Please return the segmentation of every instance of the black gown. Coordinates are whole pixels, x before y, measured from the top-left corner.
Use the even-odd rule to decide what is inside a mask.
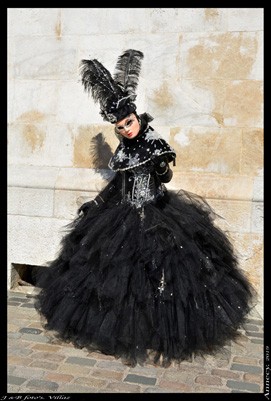
[[[224,232],[214,224],[215,213],[203,198],[184,190],[177,192],[167,190],[164,183],[171,179],[172,173],[170,166],[176,155],[173,149],[146,122],[135,139],[123,139],[110,160],[109,166],[116,174],[95,199],[82,205],[79,215],[69,224],[67,233],[63,238],[58,256],[42,272],[37,281],[37,286],[41,288],[35,303],[36,309],[40,312],[46,329],[53,330],[55,335],[65,341],[71,341],[76,347],[84,347],[114,356],[133,366],[150,360],[168,366],[173,360],[181,361],[195,354],[213,353],[229,341],[235,339],[253,303],[254,289],[240,268],[232,245]]]

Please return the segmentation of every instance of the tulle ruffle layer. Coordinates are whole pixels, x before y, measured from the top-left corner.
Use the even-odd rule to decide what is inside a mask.
[[[155,204],[146,204],[142,210],[125,203],[116,204],[113,199],[99,208],[91,207],[85,216],[80,216],[69,225],[68,230],[62,241],[62,247],[58,257],[45,268],[37,283],[41,290],[36,301],[36,307],[44,319],[46,329],[55,331],[57,336],[76,345],[120,357],[132,365],[146,361],[151,353],[155,363],[162,355],[164,367],[173,360],[183,360],[198,352],[213,352],[237,335],[237,331],[251,307],[254,291],[238,266],[232,246],[225,233],[215,226],[213,222],[215,215],[206,202],[198,196],[181,190],[178,194],[169,191]]]

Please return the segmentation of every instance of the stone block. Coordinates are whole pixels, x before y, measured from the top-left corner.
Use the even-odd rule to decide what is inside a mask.
[[[60,373],[76,376],[84,376],[89,374],[90,370],[90,368],[89,367],[65,363],[60,365],[58,371]]]
[[[263,381],[263,379],[262,375],[258,375],[249,373],[245,373],[244,376],[244,381],[249,382],[257,383],[261,385],[262,385]]]
[[[37,216],[44,216],[49,217],[53,216],[53,212],[54,194],[53,190],[48,189],[34,188],[12,187],[8,187],[8,213],[14,215]]]
[[[139,393],[141,392],[141,388],[139,385],[121,382],[113,382],[109,383],[105,390],[109,390],[112,393]]]
[[[52,361],[58,363],[62,362],[66,357],[65,355],[61,355],[53,352],[37,352],[33,354],[32,353],[32,358],[40,360],[40,359],[48,361]]]
[[[16,79],[14,83],[13,114],[13,118],[10,122],[14,122],[18,123],[21,122],[25,123],[57,121],[57,115],[56,113],[58,101],[58,85],[56,81],[52,80],[45,80],[29,79],[25,80],[21,79]]]
[[[209,199],[208,202],[213,209],[221,218],[218,217],[215,221],[216,223],[221,229],[232,232],[250,232],[251,216],[252,210],[251,202],[247,201],[229,200]]]
[[[157,378],[163,375],[163,369],[157,369],[157,367],[154,367],[149,364],[145,364],[147,365],[143,367],[143,366],[138,365],[134,367],[130,367],[129,372],[129,373],[133,374],[137,374],[142,375],[149,377],[157,377]]]
[[[69,125],[47,124],[37,124],[34,122],[23,124],[13,124],[9,130],[9,162],[12,164],[25,164],[52,166],[72,166],[72,157],[73,151],[72,147],[73,143],[72,132]]]
[[[264,148],[263,139],[264,141],[263,134],[263,129],[258,129],[249,128],[243,129],[242,138],[242,151],[241,166],[240,171],[241,169],[241,174],[245,174],[249,175],[256,176],[262,175],[263,167],[263,154]]]
[[[92,375],[99,378],[106,379],[122,381],[123,375],[123,373],[121,372],[116,372],[112,370],[98,369],[95,367],[91,373],[91,375]]]
[[[39,188],[44,189],[51,189],[55,187],[55,183],[59,172],[59,168],[50,166],[43,166],[21,165],[8,165],[8,185],[11,187]]]
[[[183,189],[194,193],[209,199],[220,199],[243,200],[250,200],[252,196],[253,181],[251,177],[236,175],[228,175],[205,173],[182,173],[178,171],[175,172],[175,167],[173,167],[173,177],[172,181],[166,184],[167,188],[177,191]]]
[[[25,366],[29,365],[32,361],[33,360],[29,357],[24,357],[12,355],[8,357],[8,364],[19,366]]]
[[[215,385],[219,386],[223,384],[222,383],[221,377],[217,376],[209,375],[199,375],[201,376],[197,376],[195,380],[195,383],[198,383],[204,385]]]
[[[19,79],[37,79],[50,80],[55,79],[57,80],[62,78],[67,79],[74,79],[78,69],[76,54],[77,40],[76,36],[63,36],[60,41],[53,36],[17,36],[13,38],[14,44],[14,51],[16,55],[14,65],[14,76]]]
[[[261,202],[253,202],[252,207],[252,212],[251,231],[254,232],[263,233],[264,225],[264,216],[263,203]]]
[[[144,391],[144,393],[170,393],[179,392],[177,391],[166,389],[162,389],[158,387],[147,387]]]
[[[96,360],[88,358],[76,357],[70,356],[66,359],[66,363],[70,364],[74,364],[82,366],[94,366],[96,362]]]
[[[262,235],[255,233],[236,233],[231,234],[234,242],[237,253],[239,256],[240,262],[242,266],[246,271],[249,275],[251,279],[254,278],[254,283],[259,287],[261,282],[263,262],[262,255],[263,257],[263,239]]]
[[[200,385],[199,386],[195,386],[193,389],[193,392],[200,393],[229,393],[230,391],[229,389],[225,389],[225,387],[224,386],[220,388],[216,387],[213,387]]]
[[[73,162],[75,167],[95,168],[108,169],[108,163],[115,150],[119,143],[119,142],[114,133],[114,129],[112,126],[92,125],[81,125],[78,126],[74,136],[74,147]]]
[[[253,338],[250,339],[253,340],[256,336],[256,338],[260,338],[263,339],[263,332],[259,332],[259,333],[251,331],[246,330],[246,335]]]
[[[48,261],[55,258],[59,249],[60,240],[65,232],[65,226],[69,221],[62,219],[56,219],[44,217],[21,216],[17,215],[10,215],[8,219],[8,232],[9,256],[11,263],[42,266]]]
[[[18,331],[22,333],[32,334],[39,335],[42,331],[42,330],[34,328],[31,328],[26,327],[22,328]]]
[[[249,8],[228,8],[228,25],[227,29],[230,31],[263,31],[263,8]]]
[[[8,37],[21,36],[30,36],[39,35],[54,36],[57,34],[60,16],[61,11],[57,8],[9,8],[7,13],[8,19]]]
[[[219,8],[204,8],[204,30],[209,32],[212,31],[226,31],[227,29],[227,9]]]
[[[219,369],[215,368],[217,369],[212,369],[211,374],[215,376],[216,377],[218,377],[230,379],[240,379],[240,374],[238,373],[233,372],[229,370],[223,369]]]
[[[8,157],[10,164],[29,164],[30,159],[33,164],[39,164],[39,160],[44,154],[44,145],[46,137],[46,132],[43,126],[31,123],[33,124],[14,124],[9,127],[9,136]]]
[[[263,235],[256,233],[242,233],[233,232],[231,235],[239,260],[240,266],[245,272],[245,273],[257,292],[257,310],[261,317],[263,314]]]
[[[231,369],[232,370],[240,371],[255,374],[261,374],[262,372],[262,368],[258,366],[248,365],[240,364],[234,363],[236,364],[232,364]]]
[[[30,366],[25,367],[27,366],[22,367],[20,366],[16,366],[14,371],[13,372],[14,375],[26,378],[35,378],[39,379],[43,377],[45,372],[39,369],[28,367]]]
[[[256,177],[254,178],[253,189],[253,201],[257,202],[262,201],[263,201],[263,186],[264,182],[263,180],[263,176],[259,176],[261,177]]]
[[[264,77],[263,75],[264,71],[264,64],[263,66],[264,60],[264,50],[263,46],[264,46],[263,40],[264,42],[263,31],[258,31],[255,36],[257,41],[257,50],[250,74],[249,75],[249,79],[263,81]]]
[[[15,88],[14,79],[12,78],[13,74],[12,68],[13,70],[13,65],[11,61],[10,60],[8,67],[8,75],[7,94],[7,120],[8,124],[11,124],[13,120],[14,110],[14,106]]]
[[[26,381],[26,379],[21,377],[18,377],[13,375],[9,375],[8,378],[8,384],[18,385],[19,386]]]
[[[227,80],[221,79],[214,80],[210,79],[193,80],[191,79],[182,79],[180,88],[186,103],[191,111],[185,114],[185,119],[183,119],[183,125],[194,126],[206,126],[225,127],[224,118],[224,105],[227,86]]]
[[[83,191],[98,191],[102,189],[106,185],[108,181],[104,178],[103,178],[101,174],[97,172],[93,169],[81,168],[61,168],[58,175],[55,186],[56,189],[74,190]]]
[[[154,377],[148,377],[140,375],[130,374],[128,374],[124,379],[123,381],[125,382],[129,382],[134,383],[145,385],[155,385],[157,379]]]
[[[32,304],[30,304],[24,303],[26,304],[22,304],[21,307],[30,308],[34,309],[36,307]]]
[[[172,391],[174,390],[181,393],[188,393],[193,392],[193,387],[185,383],[179,382],[175,382],[162,379],[159,383],[159,387],[163,389],[163,388],[168,389]]]
[[[60,385],[55,382],[36,379],[33,379],[26,383],[26,388],[32,388],[40,391],[45,390],[53,391],[55,392],[58,388],[59,386]]]
[[[77,46],[78,61],[85,59],[92,59],[96,58],[112,73],[115,67],[117,59],[121,55],[122,50],[126,49],[131,48],[131,43],[127,48],[126,44],[127,36],[130,38],[130,35],[123,35],[116,34],[116,36],[111,36],[116,38],[117,42],[116,47],[112,42],[112,40],[108,40],[107,35],[101,34],[91,34],[86,35],[78,35],[78,48]],[[84,26],[83,29],[90,29],[94,27],[94,22],[92,25]],[[135,42],[133,44],[133,48],[142,50],[142,47],[138,47]],[[68,28],[69,29],[74,28],[70,24]],[[136,34],[132,34],[134,38],[137,37]],[[76,29],[81,29],[80,27],[76,26]],[[141,42],[144,43],[144,40]]]
[[[20,304],[21,303],[10,301],[9,300],[8,305],[15,306],[19,306]]]
[[[96,365],[99,368],[103,369],[112,370],[120,372],[127,370],[127,367],[120,362],[112,361],[98,361]]]
[[[171,139],[170,143],[177,153],[177,168],[183,171],[189,171],[213,173],[232,174],[238,174],[240,166],[241,146],[242,133],[240,129],[207,128],[199,127],[190,128],[182,127],[171,128]]]
[[[86,93],[80,79],[79,66],[80,59],[78,62],[78,70],[76,76],[74,80],[60,81],[58,84],[59,89],[58,94],[58,101],[56,111],[58,117],[58,121],[61,123],[73,124],[73,132],[78,124],[89,124],[95,122],[97,120],[102,122],[102,117],[99,115],[100,109],[98,104],[94,103],[92,97]]]
[[[12,393],[17,394],[19,392],[20,388],[21,387],[17,385],[13,385],[7,384],[7,391],[8,393]]]
[[[258,359],[254,358],[242,357],[238,356],[234,356],[233,358],[233,362],[240,363],[238,364],[253,365],[257,365],[258,363]]]
[[[166,34],[170,32],[191,32],[213,31],[226,29],[227,18],[227,14],[224,9],[220,8],[155,8],[148,9],[149,21],[151,32],[162,32]]]
[[[259,327],[257,325],[253,324],[245,324],[244,327],[245,330],[250,331],[257,332],[259,331]]]
[[[91,387],[99,389],[103,388],[108,382],[108,381],[91,377],[77,377],[74,382],[77,384],[90,387],[91,389]]]
[[[30,365],[30,367],[39,368],[46,370],[57,370],[59,365],[57,363],[53,363],[45,361],[39,360],[34,360]]]
[[[31,334],[23,334],[22,336],[22,340],[29,342],[42,343],[42,344],[50,342],[49,341],[49,339],[47,337],[40,335],[39,336]],[[27,315],[29,319],[29,312]]]
[[[263,127],[263,84],[261,81],[253,80],[235,80],[230,82],[229,82],[226,93],[224,108],[224,122],[226,126],[259,127]]]
[[[68,219],[72,219],[76,217],[78,208],[85,202],[89,201],[95,197],[96,192],[71,191],[64,190],[55,190],[54,203],[54,217],[59,218]]]
[[[209,80],[221,79],[226,80],[235,79],[248,79],[251,73],[256,57],[258,49],[258,34],[254,32],[226,32],[220,33],[214,32],[183,34],[180,47],[182,58],[182,69],[183,75],[186,79],[205,80]]]
[[[30,300],[26,298],[22,297],[24,296],[20,297],[17,295],[13,297],[9,297],[9,301],[16,301],[20,303],[22,303],[29,302]]]
[[[50,344],[34,344],[36,345],[32,346],[33,351],[50,352],[53,354],[61,350],[61,347],[59,346],[54,345]]]
[[[152,88],[156,81],[162,84],[166,81],[172,81],[176,84],[177,74],[179,70],[181,61],[180,62],[179,51],[180,42],[179,33],[167,33],[166,35],[159,31],[144,38],[145,43],[141,43],[142,38],[138,37],[134,45],[143,52],[145,56],[142,62],[142,72],[140,76],[143,80],[140,79],[138,88],[140,93],[141,88],[145,88],[149,87]],[[161,90],[161,96],[166,94],[166,92]]]
[[[61,385],[61,387],[57,390],[62,394],[83,393],[83,394],[90,393],[96,393],[97,391],[98,390],[92,387],[83,386],[72,383],[72,384]],[[85,397],[83,398],[88,398],[86,397]]]
[[[164,80],[158,79],[149,81],[148,87],[146,87],[146,101],[148,105],[148,108],[155,118],[155,122],[152,124],[155,129],[155,124],[167,126],[169,122],[173,126],[218,126],[217,122],[212,115],[212,111],[214,107],[214,103],[213,98],[210,94],[210,89],[208,84],[206,89],[198,82],[191,80],[177,78],[177,80],[166,79]]]
[[[47,372],[44,378],[47,381],[54,381],[58,383],[65,383],[69,382],[74,379],[74,377],[73,375],[69,375],[61,374],[55,372],[49,373]]]
[[[63,27],[62,31],[63,35],[70,35],[76,37],[80,35],[95,35],[94,38],[102,33],[106,41],[107,35],[110,35],[110,46],[116,42],[113,40],[112,34],[124,34],[138,32],[144,33],[146,25],[145,16],[145,9],[143,8],[94,8],[62,8],[61,12]],[[90,42],[90,47],[97,47]],[[116,41],[118,44],[118,37]]]
[[[263,339],[259,339],[251,338],[251,342],[255,344],[263,344]]]

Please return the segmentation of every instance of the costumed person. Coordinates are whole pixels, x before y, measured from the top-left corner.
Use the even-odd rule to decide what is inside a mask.
[[[120,142],[109,162],[109,167],[115,173],[110,181],[93,200],[83,204],[78,211],[78,215],[68,226],[69,231],[64,235],[58,256],[44,270],[36,283],[41,289],[34,304],[44,319],[44,327],[63,340],[72,342],[75,346],[115,356],[131,366],[149,361],[167,367],[173,361],[181,361],[197,354],[213,353],[231,340],[236,339],[238,332],[252,306],[254,290],[239,266],[233,246],[225,233],[214,224],[215,213],[202,197],[184,190],[176,192],[167,189],[165,185],[172,179],[172,169],[176,156],[174,149],[148,124],[153,119],[148,113],[138,114],[135,103],[136,93],[143,55],[141,51],[131,49],[126,51],[118,58],[114,76],[97,60],[82,60],[80,71],[84,88],[100,106],[101,114],[104,120],[114,124],[114,130]]]

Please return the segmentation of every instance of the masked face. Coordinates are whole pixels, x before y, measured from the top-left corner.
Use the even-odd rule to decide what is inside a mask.
[[[138,120],[135,114],[133,113],[123,119],[119,121],[115,124],[115,128],[116,132],[126,138],[131,139],[136,137],[140,130],[140,125]]]

